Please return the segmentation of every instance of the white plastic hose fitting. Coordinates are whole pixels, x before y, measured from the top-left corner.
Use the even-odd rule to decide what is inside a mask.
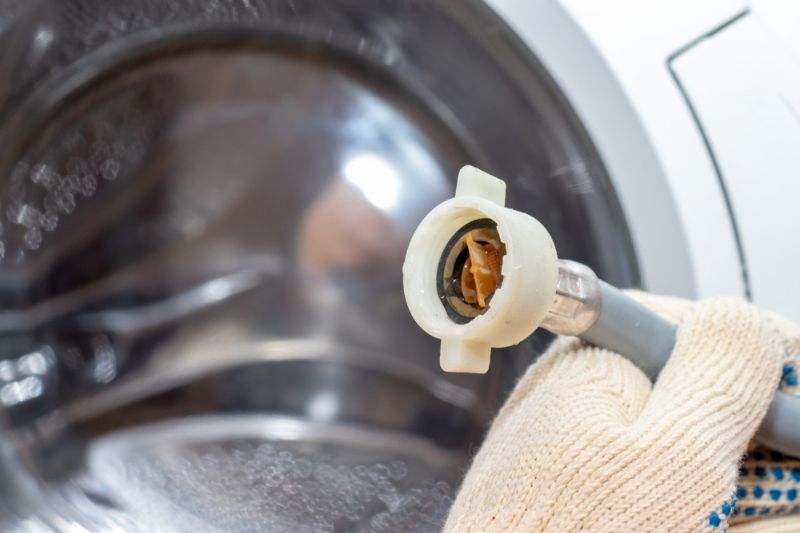
[[[421,222],[411,239],[403,267],[403,279],[406,302],[415,321],[427,333],[441,340],[440,363],[443,370],[451,372],[485,373],[489,368],[491,348],[515,345],[531,335],[544,319],[554,301],[559,273],[557,253],[549,233],[536,219],[524,213],[505,207],[505,182],[474,167],[466,166],[459,171],[455,197],[438,205]],[[500,282],[487,305],[477,316],[457,321],[453,319],[441,291],[441,261],[449,243],[468,223],[487,219],[496,224],[497,235],[504,246]]]

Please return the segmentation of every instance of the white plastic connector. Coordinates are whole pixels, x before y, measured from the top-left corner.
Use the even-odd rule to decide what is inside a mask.
[[[421,222],[411,239],[403,267],[403,277],[406,302],[415,321],[427,333],[441,340],[440,364],[443,370],[450,372],[485,373],[489,368],[491,348],[511,346],[527,338],[541,323],[554,300],[558,278],[558,258],[550,235],[536,219],[524,213],[505,207],[505,182],[474,167],[464,166],[459,173],[455,197],[438,205]],[[438,267],[442,254],[451,238],[470,221],[489,218],[497,224],[497,232],[505,247],[501,270],[502,280],[485,311],[465,323],[459,323],[450,318],[438,290]]]

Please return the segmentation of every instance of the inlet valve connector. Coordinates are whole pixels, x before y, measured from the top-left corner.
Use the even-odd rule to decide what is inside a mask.
[[[543,321],[554,303],[559,276],[559,263],[553,242],[548,232],[536,219],[524,213],[505,207],[506,183],[474,167],[465,166],[459,173],[455,197],[435,207],[422,221],[411,239],[403,267],[404,292],[410,312],[420,327],[429,334],[441,340],[440,363],[443,370],[451,372],[485,373],[489,368],[491,348],[515,345],[529,336]]]

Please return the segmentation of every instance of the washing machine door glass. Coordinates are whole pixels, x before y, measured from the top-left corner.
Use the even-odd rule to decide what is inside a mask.
[[[0,467],[0,519],[3,530],[32,528],[83,531],[435,531],[440,528],[468,458],[508,389],[549,340],[539,334],[499,355],[487,376],[449,376],[438,371],[437,345],[414,325],[404,306],[400,269],[407,241],[423,214],[451,194],[459,166],[471,163],[508,180],[509,205],[538,217],[554,236],[560,256],[586,262],[609,281],[628,286],[638,281],[627,229],[601,163],[578,120],[543,68],[486,6],[474,1],[382,0],[150,0],[0,0]]]

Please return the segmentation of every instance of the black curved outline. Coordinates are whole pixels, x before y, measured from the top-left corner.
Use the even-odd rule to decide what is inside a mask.
[[[667,69],[676,85],[698,129],[709,156],[718,181],[729,216],[736,245],[745,292],[745,296],[748,300],[752,300],[752,293],[747,263],[739,227],[734,213],[731,199],[725,183],[721,169],[709,137],[689,95],[673,67],[673,62],[678,58],[705,40],[712,37],[721,31],[727,28],[749,14],[750,10],[746,9],[717,27],[686,44],[668,57],[666,63]]]

